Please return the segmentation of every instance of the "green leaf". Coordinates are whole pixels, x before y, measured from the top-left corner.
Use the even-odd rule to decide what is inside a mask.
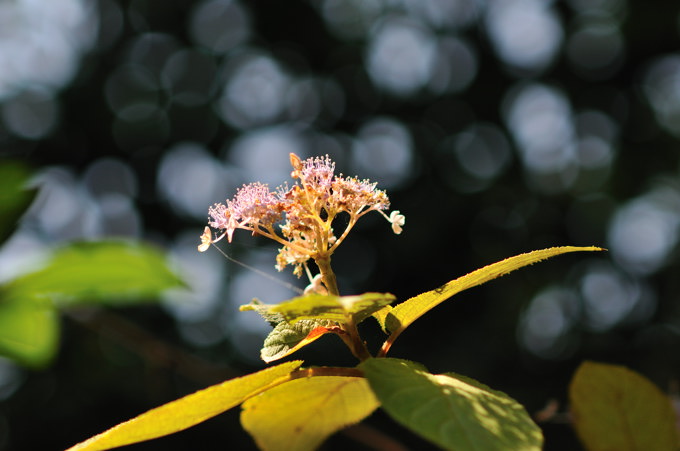
[[[143,300],[156,299],[164,290],[182,285],[181,280],[169,270],[166,259],[161,252],[147,245],[118,241],[103,241],[99,242],[82,242],[69,245],[57,251],[47,266],[40,270],[21,277],[8,284],[6,288],[15,298],[48,298],[60,307],[68,307],[79,304],[96,303],[116,305],[136,303]]]
[[[51,302],[45,300],[28,298],[24,299],[11,298],[4,289],[0,294],[0,355],[4,355],[22,365],[39,368],[46,366],[56,354],[60,329],[59,318]]]
[[[372,413],[379,405],[366,380],[360,377],[324,376],[296,379],[273,388],[256,397],[251,398],[244,403],[241,415],[241,422],[245,430],[248,431],[262,450],[290,451],[295,450],[300,451],[316,449],[328,436],[349,425],[359,422]]]
[[[266,320],[275,327],[265,340],[261,353],[261,358],[268,363],[289,355],[328,333],[341,333],[338,324],[353,322],[357,324],[393,301],[395,297],[391,294],[371,293],[355,296],[334,296],[311,294],[298,297],[277,305],[264,304],[255,298],[249,304],[240,306],[241,311],[253,310],[259,313]]]
[[[385,324],[391,335],[385,343],[382,353],[384,355],[394,341],[407,327],[424,314],[449,298],[460,292],[486,282],[520,268],[563,253],[582,251],[600,251],[604,249],[596,247],[581,247],[566,246],[544,249],[518,255],[484,267],[449,282],[431,291],[415,296],[396,306],[387,316]]]
[[[294,324],[290,324],[286,322],[279,323],[266,338],[261,353],[261,357],[265,362],[269,363],[287,356],[295,352],[299,349],[311,343],[325,334],[334,332],[333,327],[329,322],[324,322],[308,320],[303,320]]]
[[[480,383],[464,377],[455,375],[430,375],[422,366],[403,360],[387,358],[374,358],[362,362],[360,366],[382,406],[392,418],[409,429],[445,449],[490,451],[495,450],[540,450],[543,440],[540,428],[533,422],[524,408],[504,393],[492,390]]]
[[[13,161],[4,161],[0,163],[0,242],[3,242],[13,231],[18,220],[28,208],[34,199],[37,192],[35,189],[27,189],[26,185],[30,176],[30,172],[23,164]]]
[[[109,449],[161,437],[189,428],[240,404],[249,398],[289,380],[289,375],[301,365],[302,361],[291,361],[245,376],[229,380],[217,385],[212,386],[151,410],[72,447],[67,451],[92,451]]]
[[[287,322],[294,323],[301,320],[327,320],[342,324],[350,322],[359,323],[374,313],[395,300],[394,295],[387,293],[366,293],[355,296],[335,296],[312,293],[307,295],[301,296],[271,307],[269,311],[273,313],[280,313]]]
[[[587,449],[593,451],[616,450],[625,451],[660,450],[680,450],[680,439],[675,425],[676,419],[669,397],[665,396],[653,383],[637,373],[621,366],[589,362],[584,362],[577,370],[570,385],[569,393],[575,429]]]

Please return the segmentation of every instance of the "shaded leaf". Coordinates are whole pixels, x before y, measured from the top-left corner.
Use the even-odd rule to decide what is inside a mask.
[[[382,406],[396,421],[444,449],[469,450],[541,450],[543,439],[540,428],[533,422],[524,408],[504,393],[492,390],[480,383],[458,375],[434,375],[429,373],[420,365],[403,360],[387,358],[374,358],[362,362],[360,366]]]
[[[291,450],[303,451],[316,449],[328,436],[349,425],[359,422],[372,413],[379,405],[365,378],[359,377],[325,376],[296,379],[273,388],[256,397],[251,398],[242,405],[241,422],[245,430],[252,435],[261,450]]]
[[[87,303],[128,304],[150,299],[156,299],[166,289],[181,286],[181,280],[169,270],[166,259],[161,252],[147,245],[118,241],[103,241],[99,242],[82,242],[69,245],[57,251],[47,266],[40,270],[26,275],[13,281],[5,287],[15,298],[48,298],[61,307]]]
[[[430,310],[457,293],[481,284],[520,268],[563,253],[582,251],[600,251],[604,249],[596,247],[581,247],[565,246],[545,249],[518,255],[484,267],[449,282],[431,291],[413,297],[394,307],[385,320],[385,325],[391,333],[383,348],[383,354],[387,351],[396,338],[412,323]]]
[[[8,357],[20,364],[33,367],[45,367],[56,354],[60,327],[58,315],[50,301],[29,298],[23,299],[12,298],[6,291],[1,291],[0,296],[0,355]]]
[[[577,370],[571,382],[569,392],[574,425],[578,434],[586,448],[592,451],[609,450],[631,451],[640,450],[678,450],[680,445],[675,423],[676,419],[669,397],[665,396],[653,383],[637,373],[621,366],[589,362],[584,362]]]
[[[286,321],[293,323],[302,320],[327,320],[342,324],[352,321],[357,324],[385,306],[393,302],[396,298],[388,293],[366,293],[354,296],[334,296],[311,293],[290,300],[274,306],[270,309],[270,313],[280,313]]]
[[[18,162],[12,161],[0,161],[0,242],[3,242],[13,231],[17,222],[28,208],[34,199],[37,192],[37,189],[27,189],[26,185],[30,176],[30,172],[26,166]]]
[[[284,321],[278,324],[270,333],[265,340],[261,352],[261,359],[268,363],[280,359],[293,353],[305,346],[311,343],[325,334],[333,332],[332,325],[328,322],[324,322],[306,320],[291,324]]]
[[[92,451],[109,449],[156,438],[171,434],[188,428],[220,414],[253,396],[289,380],[289,375],[301,365],[302,361],[291,361],[245,376],[229,380],[217,385],[212,386],[151,410],[72,447],[67,451]]]

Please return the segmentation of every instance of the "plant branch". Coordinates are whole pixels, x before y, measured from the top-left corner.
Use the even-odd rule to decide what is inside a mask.
[[[331,376],[354,377],[363,377],[363,371],[357,368],[343,367],[312,367],[310,368],[305,368],[299,369],[290,374],[290,380],[294,379],[318,376]]]
[[[369,425],[363,423],[359,423],[346,428],[342,431],[346,436],[375,450],[382,451],[408,451],[408,448],[388,435],[377,429]]]
[[[343,232],[340,237],[339,236],[333,246],[329,249],[329,253],[332,254],[344,240],[357,222],[358,217],[355,217],[355,215],[350,215],[350,219],[348,224]]]
[[[357,324],[352,321],[345,324],[344,329],[347,333],[347,342],[353,354],[361,361],[363,361],[372,356],[368,350],[365,343],[359,334]]]
[[[377,357],[385,357],[392,345],[403,329],[398,329],[390,335],[385,341],[382,346],[380,350],[377,354]]]
[[[108,310],[96,308],[80,308],[62,311],[65,315],[81,325],[117,343],[129,351],[142,357],[144,361],[155,366],[169,369],[174,371],[190,380],[200,383],[212,384],[216,382],[240,376],[241,374],[227,367],[215,365],[196,356],[162,341],[135,324],[121,316]]]

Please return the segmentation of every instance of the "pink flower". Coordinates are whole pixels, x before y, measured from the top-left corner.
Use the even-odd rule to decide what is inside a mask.
[[[248,184],[238,189],[233,199],[223,204],[219,203],[209,208],[209,226],[224,232],[213,240],[209,229],[202,235],[199,250],[204,251],[213,243],[227,236],[230,243],[235,229],[246,229],[274,240],[283,245],[278,254],[276,268],[281,270],[288,265],[293,265],[295,274],[301,277],[304,268],[308,273],[306,262],[311,259],[328,262],[331,255],[347,235],[359,218],[370,211],[378,211],[390,222],[395,233],[400,233],[405,221],[404,216],[394,211],[389,217],[382,212],[389,208],[390,202],[385,192],[376,188],[376,183],[335,174],[335,163],[327,156],[310,158],[303,160],[291,153],[290,159],[293,169],[291,176],[300,181],[290,188],[285,184],[279,187],[276,192],[271,192],[267,185],[259,183]],[[334,219],[341,213],[349,214],[349,219],[343,232],[337,237],[332,228]],[[281,222],[279,231],[275,231],[274,224]]]
[[[330,190],[332,181],[334,176],[335,164],[327,155],[324,157],[319,157],[306,159],[303,163],[303,168],[300,175],[300,179],[301,183],[305,188],[313,190],[320,194],[322,193],[326,193]]]
[[[225,230],[230,243],[235,229],[240,228],[257,232],[271,229],[272,225],[282,219],[283,204],[277,195],[269,191],[268,185],[259,183],[251,183],[238,189],[236,194],[232,200],[227,201],[226,205],[219,203],[209,208],[209,214],[211,218],[209,225],[216,229]]]
[[[389,199],[384,191],[376,189],[376,183],[372,183],[367,180],[362,180],[352,177],[344,177],[340,176],[335,178],[332,185],[334,203],[340,211],[345,211],[352,215],[374,210],[384,210],[390,207]]]

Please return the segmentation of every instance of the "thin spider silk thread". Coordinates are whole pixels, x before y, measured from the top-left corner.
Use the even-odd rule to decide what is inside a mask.
[[[303,290],[287,282],[281,280],[274,276],[263,271],[259,269],[246,264],[232,257],[227,254],[220,248],[214,243],[211,245],[216,248],[222,255],[230,261],[245,268],[254,272],[261,276],[266,278],[295,292],[299,294],[304,294]]]

